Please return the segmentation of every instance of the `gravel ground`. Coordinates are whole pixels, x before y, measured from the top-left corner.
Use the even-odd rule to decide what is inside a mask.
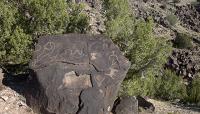
[[[197,108],[193,107],[185,107],[177,105],[174,105],[168,102],[165,102],[152,99],[149,99],[148,101],[154,104],[155,108],[155,110],[154,114],[200,114],[200,106],[199,108],[195,107]]]

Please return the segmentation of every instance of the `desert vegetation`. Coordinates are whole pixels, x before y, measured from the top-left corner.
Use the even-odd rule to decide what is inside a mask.
[[[178,20],[177,16],[176,16],[172,14],[171,14],[166,17],[166,18],[172,27],[173,26],[178,22]]]
[[[34,48],[34,44],[39,36],[43,35],[52,34],[60,34],[76,32],[83,33],[88,29],[88,17],[82,13],[83,5],[81,4],[76,4],[68,3],[63,0],[50,0],[52,1],[44,0],[30,0],[28,1],[24,0],[20,1],[16,0],[12,1],[5,0],[1,0],[0,3],[0,33],[1,44],[0,51],[0,58],[1,64],[23,64],[28,63],[31,57],[31,52]]]
[[[136,18],[131,9],[128,0],[103,0],[103,14],[106,18],[105,24],[106,30],[104,34],[112,40],[120,49],[129,60],[131,62],[131,66],[125,79],[122,84],[119,95],[123,95],[138,96],[136,95],[147,96],[153,98],[165,100],[172,100],[179,99],[187,102],[196,103],[200,103],[200,79],[198,76],[188,84],[185,84],[183,78],[176,72],[168,68],[164,67],[167,62],[169,57],[172,53],[173,48],[188,49],[193,47],[192,38],[184,33],[177,33],[175,40],[171,41],[164,37],[157,37],[154,33],[153,28],[155,25],[153,17],[149,17],[146,19],[140,19]],[[72,33],[86,33],[89,29],[89,17],[83,12],[84,4],[76,4],[63,0],[2,0],[0,2],[0,62],[1,66],[21,64],[28,64],[30,61],[34,47],[38,40],[39,36],[46,35]],[[172,27],[179,21],[177,15],[168,15],[166,18]],[[24,70],[27,66],[22,68],[20,67],[14,69],[18,70],[10,71],[15,73]],[[174,0],[173,3],[179,3],[181,0]]]
[[[107,11],[106,15],[108,19],[106,23],[106,33],[120,48],[124,52],[126,57],[130,60],[132,64],[127,76],[123,83],[122,88],[120,95],[136,95],[148,96],[154,98],[168,100],[180,99],[183,100],[189,99],[188,100],[196,103],[199,98],[199,93],[198,91],[200,88],[196,86],[200,82],[195,81],[189,86],[185,85],[182,77],[177,75],[175,72],[169,69],[164,69],[164,64],[167,62],[168,58],[172,52],[172,44],[164,38],[159,38],[154,35],[152,29],[154,23],[150,16],[146,21],[135,18],[133,14],[130,11],[129,5],[127,0],[109,0],[105,2],[105,10]],[[185,34],[178,33],[176,40],[175,38],[174,46],[178,48],[192,48],[192,38],[191,38]],[[169,15],[166,17],[169,22],[172,27],[177,23],[178,19],[175,15]]]
[[[175,47],[180,48],[191,48],[192,46],[192,38],[187,35],[182,33],[178,33],[174,43],[175,45]]]

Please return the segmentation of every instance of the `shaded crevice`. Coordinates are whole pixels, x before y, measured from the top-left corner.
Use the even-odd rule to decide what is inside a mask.
[[[77,112],[75,113],[78,114],[79,114],[82,109],[83,109],[84,105],[84,104],[81,99],[81,95],[84,90],[83,89],[80,93],[79,98],[79,102],[78,107],[79,107]]]

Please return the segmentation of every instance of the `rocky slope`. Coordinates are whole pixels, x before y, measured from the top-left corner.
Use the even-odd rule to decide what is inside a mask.
[[[176,33],[183,33],[188,35],[193,38],[193,48],[189,49],[176,49],[175,47],[172,55],[169,60],[168,66],[179,74],[190,80],[200,71],[199,67],[200,65],[200,53],[199,55],[200,49],[200,9],[199,11],[200,5],[196,3],[194,6],[194,0],[181,0],[181,2],[176,4],[173,3],[168,0],[168,2],[164,0],[130,0],[130,4],[132,8],[133,12],[137,18],[143,19],[145,20],[150,16],[152,17],[155,23],[154,32],[158,37],[165,37],[172,41],[176,38]],[[170,15],[175,15],[178,19],[177,23],[176,24],[172,26],[168,20],[167,21],[167,16],[169,16]]]
[[[190,4],[195,0],[183,0],[179,3],[175,5],[165,0],[130,0],[130,4],[134,13],[136,17],[141,19],[145,19],[149,16],[152,16],[155,22],[154,33],[159,37],[166,37],[170,40],[174,40],[176,36],[176,32],[185,33],[193,37],[194,48],[190,49],[178,49],[174,48],[174,51],[169,61],[169,66],[173,69],[178,73],[182,75],[186,78],[192,79],[200,70],[200,13],[199,6],[194,6]],[[34,114],[30,108],[26,105],[25,100],[19,93],[18,89],[10,89],[14,86],[7,87],[0,84],[1,89],[0,90],[0,114]],[[105,27],[104,22],[105,18],[101,12],[102,8],[102,3],[98,0],[75,0],[77,1],[83,1],[87,2],[84,12],[90,17],[90,31],[87,33],[94,34],[100,34],[105,31]],[[155,105],[155,114],[167,114],[172,113],[179,114],[200,114],[199,109],[188,107],[183,108],[183,107],[169,103],[159,101],[150,99],[149,101]],[[179,20],[175,26],[170,26],[169,22],[166,20],[166,16],[171,14],[175,14]]]

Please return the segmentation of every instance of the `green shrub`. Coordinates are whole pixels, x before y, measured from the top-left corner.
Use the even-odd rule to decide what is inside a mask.
[[[153,34],[153,22],[151,18],[146,21],[140,20],[136,20],[132,14],[127,0],[105,0],[104,3],[107,20],[106,23],[106,35],[110,37],[120,48],[124,53],[126,57],[130,60],[132,64],[130,69],[125,80],[122,85],[122,90],[120,94],[137,95],[154,96],[156,91],[155,87],[157,78],[154,76],[159,73],[159,71],[164,63],[166,62],[169,55],[172,49],[171,44],[167,42],[165,38],[156,38]],[[146,78],[141,78],[142,75]]]
[[[187,35],[182,33],[178,33],[176,38],[174,44],[175,47],[183,49],[181,48],[191,48],[193,46],[192,43],[192,38]]]
[[[110,37],[120,48],[125,54],[125,55],[132,63],[132,65],[129,71],[129,73],[128,77],[132,77],[139,72],[143,70],[147,70],[154,67],[159,69],[166,61],[168,56],[170,53],[171,49],[172,49],[170,44],[166,42],[167,41],[163,38],[157,38],[154,36],[152,31],[153,23],[152,19],[150,18],[146,21],[140,20],[136,20],[132,14],[129,4],[127,0],[104,0],[104,3],[107,20],[106,23],[106,35]],[[155,71],[150,73],[155,73],[158,71],[154,70]]]
[[[20,26],[21,25],[17,26],[17,20],[19,13],[17,9],[12,3],[8,2],[5,0],[1,0],[0,3],[0,43],[0,62],[3,63],[16,63],[16,64],[20,63],[27,62],[27,60],[30,56],[29,55],[28,57],[30,49],[29,45],[30,45],[32,40],[30,36],[31,35],[26,34],[20,27]],[[28,54],[27,57],[26,54],[27,54]]]
[[[127,79],[123,81],[121,93],[119,94],[125,95],[123,94],[128,95],[135,96],[139,95],[146,96],[154,97],[154,95],[156,91],[155,87],[156,83],[155,84],[156,80],[156,77],[154,75],[150,75],[143,77],[142,77],[139,75],[135,75],[132,79],[128,79],[127,81]],[[147,74],[151,74],[153,73],[149,73]],[[148,72],[150,72],[149,70]]]
[[[173,26],[178,22],[178,20],[177,16],[176,16],[172,14],[170,16],[169,14],[166,18],[166,19],[172,27]]]
[[[132,79],[126,80],[124,81],[122,86],[122,90],[121,94],[136,95],[148,96],[150,97],[164,99],[166,100],[181,99],[185,98],[187,95],[186,91],[186,87],[182,81],[182,78],[177,76],[175,73],[169,70],[165,70],[163,73],[163,75],[159,76],[149,75],[143,78],[140,77],[142,76],[136,76]],[[151,73],[146,73],[149,74],[153,74]]]
[[[126,55],[132,63],[131,70],[135,72],[138,72],[146,70],[153,68],[155,72],[150,72],[153,73],[157,73],[157,70],[161,68],[163,64],[167,61],[167,58],[171,51],[171,44],[167,42],[165,38],[157,38],[153,35],[152,30],[153,22],[150,20],[149,22],[139,21],[138,20],[136,24],[135,22],[135,27],[133,33],[132,38],[127,42],[128,46],[126,50]]]
[[[83,13],[82,12],[83,7],[84,9],[84,5],[82,4],[69,4],[70,6],[69,19],[69,23],[67,27],[66,28],[66,32],[69,33],[75,32],[78,33],[85,33],[89,28],[89,19],[87,15]]]
[[[104,6],[106,14],[105,14],[107,18],[107,21],[105,22],[106,26],[106,35],[110,37],[123,51],[124,49],[124,44],[122,43],[126,43],[129,39],[133,33],[134,26],[134,22],[135,20],[133,16],[130,11],[129,5],[127,0],[104,0]]]
[[[50,34],[63,33],[65,28],[69,22],[69,18],[67,10],[67,3],[63,0],[23,0],[23,6],[21,10],[20,8],[23,17],[22,21],[26,22],[26,25],[24,29],[29,31],[31,33],[40,35],[41,34]],[[30,16],[28,17],[27,18],[27,13]],[[20,21],[19,23],[24,23]]]
[[[20,27],[16,27],[16,29],[15,29],[10,37],[9,41],[7,43],[9,44],[6,44],[10,47],[8,51],[7,49],[7,53],[6,57],[7,56],[9,61],[11,62],[20,63],[27,63],[29,60],[31,56],[31,50],[30,46],[32,43],[32,39],[30,35],[24,33],[22,29]]]
[[[24,7],[26,8],[26,12],[28,12],[32,20],[31,20],[25,16],[22,16],[25,18],[21,19],[27,24],[31,26],[25,26],[25,29],[29,30],[31,33],[39,35],[44,34],[56,34],[69,33],[76,32],[81,33],[85,32],[88,28],[89,23],[88,22],[89,18],[85,15],[87,14],[82,13],[83,8],[84,8],[83,4],[78,4],[68,3],[64,0],[50,0],[52,1],[46,0],[27,0],[29,1],[24,1],[25,6],[21,9],[23,13]],[[19,22],[22,23],[24,22]]]
[[[188,87],[188,96],[187,99],[186,97],[187,101],[194,103],[196,103],[200,104],[200,77],[198,77],[194,79],[192,83],[191,87]]]
[[[175,73],[169,70],[165,70],[162,76],[158,77],[158,79],[156,81],[156,85],[160,85],[156,87],[155,97],[160,98],[167,100],[179,99],[183,99],[187,96],[186,87],[184,83],[183,84],[183,80],[182,77],[177,76]]]
[[[173,0],[174,3],[180,3],[182,1],[180,0]]]
[[[31,56],[31,51],[33,50],[35,42],[40,35],[53,34],[61,34],[75,32],[84,33],[88,28],[88,17],[82,13],[83,6],[79,4],[77,5],[70,3],[68,3],[64,0],[15,0],[11,1],[5,0],[1,0],[0,3],[0,64],[22,64],[26,63],[30,60]]]

